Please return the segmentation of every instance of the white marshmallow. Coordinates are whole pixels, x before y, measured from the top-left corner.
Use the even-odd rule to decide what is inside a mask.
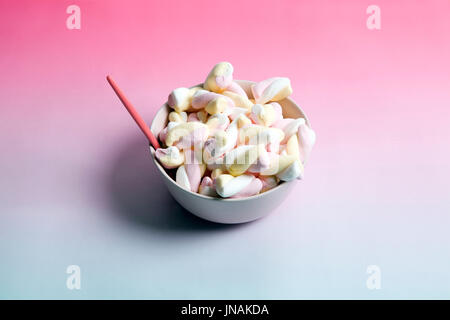
[[[289,96],[292,92],[290,81],[288,78],[278,77],[274,77],[262,81],[256,84],[251,87],[253,95],[257,104],[264,104],[270,101],[279,101]]]
[[[171,146],[165,149],[161,148],[156,149],[155,154],[155,156],[164,167],[168,169],[172,169],[178,167],[184,163],[184,155],[183,151],[180,151],[177,147]]]
[[[204,89],[215,92],[220,93],[224,91],[232,84],[233,78],[233,66],[228,62],[221,62],[216,64],[210,72],[207,77],[204,83]]]
[[[306,163],[309,157],[316,140],[316,135],[314,130],[313,130],[305,123],[306,124],[301,124],[298,129],[297,135],[298,139],[300,156],[300,161],[304,164]]]
[[[216,191],[220,196],[224,198],[235,197],[244,197],[253,195],[257,194],[261,191],[262,187],[262,182],[258,179],[251,175],[246,175],[246,174],[235,177],[227,174],[223,174],[216,178]]]
[[[304,118],[293,119],[289,118],[285,118],[278,121],[273,124],[273,127],[276,128],[282,129],[285,135],[285,136],[282,142],[283,143],[284,143],[294,134],[296,134],[300,126],[305,124],[306,122]]]
[[[210,177],[204,177],[199,187],[199,191],[198,191],[200,194],[212,197],[216,197],[217,195],[216,189],[215,189],[213,181]]]
[[[285,181],[290,181],[296,179],[302,179],[304,170],[303,166],[298,159],[292,163],[286,168],[282,171],[277,174],[277,176],[280,180]]]
[[[182,112],[186,110],[190,107],[191,98],[192,96],[192,92],[190,89],[181,87],[183,88],[178,88],[172,91],[168,98],[168,105],[176,111],[178,112]]]

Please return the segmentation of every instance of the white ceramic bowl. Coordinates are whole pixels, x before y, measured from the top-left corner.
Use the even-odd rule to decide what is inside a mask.
[[[187,210],[198,217],[217,223],[232,224],[249,222],[263,217],[267,215],[279,205],[286,197],[293,187],[297,180],[289,182],[282,182],[274,188],[261,194],[245,198],[231,199],[214,198],[189,191],[181,187],[170,177],[166,171],[159,163],[155,157],[155,151],[153,147],[150,147],[152,158],[169,191],[176,200],[180,204]],[[279,102],[283,110],[283,116],[286,118],[305,118],[307,124],[309,125],[307,117],[297,104],[291,98],[287,98]],[[173,110],[165,103],[156,114],[151,125],[151,130],[156,137],[162,129],[167,125],[169,112]],[[254,82],[242,80],[236,80],[243,88],[251,99],[252,96],[250,87]]]

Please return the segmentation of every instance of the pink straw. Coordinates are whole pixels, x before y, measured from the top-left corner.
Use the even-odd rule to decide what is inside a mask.
[[[157,149],[161,147],[160,146],[157,140],[149,128],[128,99],[126,98],[124,94],[121,90],[112,79],[109,75],[106,78],[110,85],[134,120],[147,138],[153,147],[153,148]]]

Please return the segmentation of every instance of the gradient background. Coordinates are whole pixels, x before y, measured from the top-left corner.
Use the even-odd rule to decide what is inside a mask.
[[[450,1],[218,1],[26,1],[0,0],[0,260],[0,298],[189,298],[284,299],[307,298],[450,298],[450,58]],[[201,221],[183,210],[164,189],[149,156],[146,141],[104,79],[110,73],[149,123],[172,88],[200,83],[214,64],[225,59],[234,64],[236,79],[261,80],[275,75],[291,78],[295,99],[307,113],[319,138],[303,180],[297,183],[295,190],[273,215],[256,222],[238,226],[222,226]],[[382,30],[373,31],[366,29],[366,8],[373,3],[381,8]],[[81,266],[81,291],[66,289],[66,267],[72,263]],[[382,290],[366,289],[366,268],[373,263],[382,270]],[[66,29],[66,7],[74,3],[81,7],[81,30]]]

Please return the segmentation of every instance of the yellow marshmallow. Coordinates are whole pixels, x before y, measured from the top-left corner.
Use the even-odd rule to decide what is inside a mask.
[[[171,111],[173,112],[170,112],[168,117],[169,121],[176,122],[186,122],[187,118],[187,116],[186,112],[183,112],[179,113],[175,111]]]
[[[244,127],[240,130],[239,135],[239,143],[242,144],[255,143],[259,143],[270,142],[264,140],[269,138],[269,136],[277,137],[275,138],[279,141],[282,141],[284,138],[284,133],[281,129],[277,128],[270,128],[258,125],[252,125],[250,126]],[[263,135],[266,133],[267,137]]]
[[[222,148],[227,145],[228,141],[228,136],[226,132],[227,131],[221,130],[216,131],[216,132],[214,136],[216,141],[216,145],[218,148]]]
[[[249,99],[233,92],[229,91],[224,91],[222,94],[225,96],[229,97],[234,103],[236,107],[240,107],[248,109],[250,111],[251,107],[252,109],[253,104]]]
[[[237,121],[237,125],[239,129],[244,128],[242,127],[248,126],[252,124],[251,120],[246,116],[243,114],[241,114],[238,119]]]
[[[189,89],[189,93],[191,100],[193,96],[197,91],[202,90],[203,90],[203,88],[199,86],[195,86],[197,87],[193,87]]]
[[[221,62],[216,64],[210,72],[207,77],[204,83],[204,89],[215,92],[220,93],[224,91],[232,82],[233,66],[228,62]],[[217,79],[221,79],[220,83]]]
[[[219,113],[222,113],[228,106],[229,104],[227,99],[223,97],[219,97],[217,98],[212,100],[206,105],[205,110],[207,112],[212,115]]]
[[[259,148],[264,146],[251,145],[253,146],[241,146],[234,149],[227,153],[225,157],[225,163],[227,170],[231,175],[236,176],[243,174],[253,163],[255,163],[260,153]]]
[[[169,147],[166,149],[160,149],[162,148],[157,149],[155,154],[159,161],[161,162],[164,167],[169,168],[173,168],[178,167],[184,163],[185,157],[183,151],[183,150],[176,149],[178,148],[171,146],[173,147]]]
[[[205,128],[203,129],[207,132],[209,132],[208,126],[202,123],[198,122],[184,122],[170,129],[167,134],[165,142],[167,146],[172,146],[172,145],[183,137],[189,134],[193,131],[197,129],[200,129]]]
[[[228,116],[222,113],[218,113],[210,117],[209,118],[206,123],[210,130],[210,134],[212,135],[217,130],[225,130],[226,128],[230,123]]]
[[[260,174],[264,176],[275,175],[279,173],[285,169],[289,166],[295,161],[296,161],[297,157],[288,154],[286,155],[276,155],[272,160],[269,168],[260,173]]]
[[[182,112],[188,109],[190,106],[191,99],[192,97],[190,93],[190,89],[182,87],[176,89],[171,92],[168,98],[168,105],[176,111],[178,112]]]
[[[200,121],[204,123],[206,123],[208,118],[208,113],[204,110],[202,110],[197,112],[197,116]]]
[[[263,105],[259,104],[255,104],[252,108],[251,113],[251,118],[258,124],[260,124],[268,127],[272,125],[275,121],[277,119],[277,115],[272,105],[268,104]]]
[[[286,150],[287,154],[295,156],[298,159],[300,159],[300,151],[298,139],[296,134],[293,134],[288,140],[288,141],[286,145]]]
[[[283,87],[283,89],[282,89],[269,100],[271,101],[279,101],[283,99],[284,99],[292,94],[292,89],[290,85]]]
[[[211,178],[214,179],[215,179],[224,173],[222,169],[218,168],[217,168],[213,170],[212,170],[211,174]]]
[[[216,187],[216,188],[223,189],[225,185],[229,182],[234,179],[234,176],[233,176],[229,174],[222,174],[218,176],[215,181]]]

